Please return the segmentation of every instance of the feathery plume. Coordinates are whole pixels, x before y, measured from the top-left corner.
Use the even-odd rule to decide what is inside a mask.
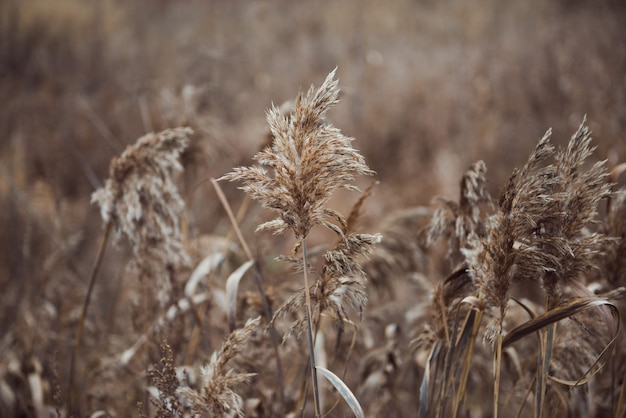
[[[487,220],[487,235],[475,241],[472,248],[464,250],[479,296],[489,306],[500,310],[499,322],[490,324],[490,338],[500,333],[503,319],[506,313],[510,288],[513,282],[528,280],[540,280],[546,292],[547,306],[551,308],[559,305],[560,297],[558,283],[571,279],[592,266],[594,257],[602,246],[605,238],[599,234],[587,234],[584,229],[594,220],[600,200],[609,196],[611,187],[606,181],[607,173],[603,162],[596,163],[587,171],[582,170],[585,159],[590,156],[593,150],[590,146],[591,137],[583,122],[565,150],[556,150],[550,142],[551,130],[546,132],[522,169],[514,171],[499,201],[499,210]]]
[[[150,277],[168,277],[167,272],[186,262],[188,258],[181,241],[180,218],[184,208],[184,202],[179,193],[174,180],[174,173],[183,170],[178,158],[189,144],[189,137],[192,133],[191,128],[176,128],[146,135],[130,146],[118,157],[114,158],[110,166],[110,175],[104,186],[92,194],[92,203],[99,204],[104,223],[111,222],[117,233],[117,237],[125,236],[131,244],[135,260],[142,272]]]
[[[559,180],[557,194],[560,198],[556,199],[557,213],[563,214],[558,218],[552,218],[552,223],[544,222],[537,232],[538,246],[544,251],[554,255],[554,260],[558,260],[544,276],[543,282],[548,300],[548,309],[560,305],[562,289],[559,283],[575,278],[593,267],[595,260],[609,238],[599,233],[590,233],[584,229],[594,222],[597,216],[597,208],[601,200],[611,196],[611,185],[607,180],[609,174],[603,161],[596,162],[587,170],[582,169],[584,162],[591,155],[595,148],[590,146],[592,138],[584,120],[576,133],[572,136],[567,148],[558,152],[556,156],[556,173]]]
[[[374,174],[365,163],[364,159],[351,145],[352,138],[345,137],[341,131],[325,121],[324,117],[327,110],[336,104],[339,90],[333,69],[319,89],[311,88],[306,95],[299,95],[295,102],[294,111],[285,117],[275,106],[268,113],[267,118],[274,140],[271,146],[255,155],[254,159],[260,166],[240,167],[221,178],[232,181],[237,180],[244,184],[241,188],[265,207],[278,212],[281,217],[258,226],[258,230],[268,229],[280,234],[290,228],[298,240],[306,238],[313,226],[322,225],[333,230],[341,235],[346,223],[339,213],[325,207],[333,191],[339,188],[357,189],[352,183],[355,174]]]
[[[259,166],[237,168],[222,178],[232,181],[237,180],[243,182],[242,189],[265,207],[279,213],[279,217],[259,226],[256,230],[272,230],[277,234],[291,229],[297,240],[294,252],[301,248],[304,283],[304,300],[297,295],[288,302],[284,311],[291,311],[298,307],[305,307],[305,319],[296,322],[296,328],[306,323],[309,347],[309,361],[316,417],[321,415],[317,377],[317,368],[313,343],[317,330],[313,328],[313,323],[333,296],[335,310],[340,317],[343,313],[343,303],[348,302],[360,308],[364,305],[366,295],[362,284],[351,279],[324,274],[329,280],[318,280],[313,286],[309,286],[306,238],[314,226],[320,225],[335,231],[347,247],[353,244],[347,236],[348,223],[341,214],[325,206],[335,190],[339,188],[358,190],[352,183],[356,174],[372,175],[373,171],[368,168],[363,158],[351,145],[352,138],[348,138],[324,119],[326,111],[337,103],[339,91],[334,69],[319,89],[311,87],[306,95],[301,94],[297,97],[292,113],[284,115],[274,106],[268,113],[267,118],[273,138],[272,145],[253,156]],[[354,248],[348,248],[345,254],[341,248],[336,255],[343,254],[342,262],[337,261],[336,266],[354,257]],[[362,236],[362,251],[366,251],[368,243],[379,239]],[[319,293],[316,306],[312,306],[311,288]],[[350,262],[338,268],[354,269],[354,265]]]
[[[485,175],[487,170],[484,161],[478,161],[472,164],[462,177],[461,184],[459,202],[439,198],[440,205],[433,215],[433,220],[428,235],[428,244],[432,243],[439,237],[447,237],[449,242],[449,256],[458,258],[460,249],[466,247],[468,241],[485,234],[484,225],[480,217],[480,205],[484,203],[491,203],[491,198],[485,187],[486,180]]]

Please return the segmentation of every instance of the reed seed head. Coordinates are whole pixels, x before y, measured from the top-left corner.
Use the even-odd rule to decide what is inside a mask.
[[[601,234],[589,234],[585,228],[594,221],[600,200],[610,196],[610,185],[606,180],[608,174],[603,162],[597,163],[587,170],[583,169],[584,162],[591,154],[593,150],[590,146],[591,137],[583,122],[565,150],[556,150],[550,142],[551,130],[547,131],[521,170],[516,170],[510,179],[500,199],[499,210],[487,220],[487,236],[475,240],[472,248],[464,251],[480,297],[489,307],[496,307],[500,312],[499,324],[491,323],[492,337],[500,332],[503,319],[506,313],[510,287],[513,282],[528,280],[539,280],[544,286],[549,308],[558,305],[560,300],[559,283],[574,278],[592,266],[594,257],[602,247],[605,239]]]
[[[255,373],[241,373],[228,366],[229,362],[239,356],[256,330],[260,325],[260,317],[248,320],[244,327],[232,332],[219,350],[213,353],[209,362],[201,368],[202,385],[199,391],[191,388],[180,388],[178,391],[182,398],[190,404],[193,413],[201,416],[226,417],[244,416],[242,397],[234,391],[234,387],[241,384],[248,383]]]
[[[146,135],[139,139],[134,145],[128,146],[120,156],[113,159],[110,166],[110,174],[104,186],[93,193],[91,201],[100,205],[102,219],[106,223],[111,222],[117,233],[117,237],[125,236],[131,244],[135,260],[142,271],[150,277],[160,277],[166,271],[187,262],[188,257],[181,242],[180,219],[185,206],[175,183],[174,174],[183,170],[179,157],[189,144],[189,137],[193,131],[189,128],[176,128]]]
[[[346,223],[341,215],[325,207],[333,191],[339,188],[357,189],[352,183],[355,174],[374,174],[365,163],[364,158],[351,146],[352,139],[345,136],[336,128],[324,119],[326,111],[336,104],[339,91],[334,69],[319,89],[312,88],[305,94],[300,94],[295,102],[293,112],[285,116],[274,106],[268,113],[267,118],[273,138],[272,145],[254,156],[259,166],[237,168],[222,178],[244,182],[241,188],[265,207],[278,212],[281,217],[261,225],[258,229],[269,229],[280,233],[290,228],[298,239],[306,238],[313,226],[322,224],[341,235]]]

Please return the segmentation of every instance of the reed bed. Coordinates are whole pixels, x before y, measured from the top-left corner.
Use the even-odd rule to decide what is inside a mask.
[[[106,167],[80,166],[92,184],[91,205],[84,200],[71,207],[48,182],[37,182],[29,193],[14,164],[0,161],[0,196],[11,196],[5,217],[17,212],[30,220],[19,233],[29,239],[18,251],[30,261],[34,250],[46,255],[38,265],[10,265],[11,274],[31,274],[37,286],[3,281],[0,351],[0,416],[31,417],[369,417],[626,417],[626,352],[622,320],[626,290],[626,163],[620,160],[618,146],[606,161],[602,138],[594,140],[590,126],[601,126],[593,118],[578,114],[570,137],[562,136],[563,121],[536,138],[524,138],[508,149],[523,152],[522,160],[507,156],[492,174],[493,158],[478,159],[466,166],[454,165],[453,151],[435,151],[435,139],[423,141],[424,154],[435,155],[436,163],[421,154],[415,162],[437,170],[442,193],[454,189],[458,195],[429,196],[429,204],[392,206],[411,190],[420,195],[438,188],[432,180],[409,175],[408,162],[417,144],[393,151],[393,141],[376,146],[370,143],[380,125],[363,119],[354,101],[371,99],[340,88],[341,65],[279,107],[272,104],[246,150],[202,109],[237,118],[231,109],[218,109],[202,101],[201,86],[185,86],[177,96],[163,92],[161,115],[142,96],[138,103],[143,135],[124,138],[124,129],[110,130],[86,100],[73,103],[108,145],[108,178],[99,180]],[[334,113],[351,112],[364,127],[336,127]],[[79,218],[90,220],[82,233],[70,234]],[[408,121],[395,120],[393,130],[410,131]],[[102,5],[109,25],[121,17]],[[0,53],[17,60],[15,53],[0,41]],[[44,232],[54,244],[51,250],[42,246]],[[76,161],[87,161],[75,146]],[[204,87],[221,95],[218,84]],[[454,176],[455,187],[446,186],[448,176]],[[202,165],[214,167],[207,177]],[[370,129],[369,143],[360,139]]]
[[[353,183],[361,176],[375,176],[349,138],[326,120],[326,112],[338,103],[339,87],[333,70],[319,87],[297,97],[291,110],[269,109],[270,143],[254,156],[255,165],[239,167],[219,179],[240,182],[242,191],[279,217],[260,223],[255,234],[272,233],[277,241],[289,230],[293,235],[293,248],[272,260],[271,253],[251,249],[252,231],[240,230],[246,208],[236,218],[218,180],[212,182],[236,233],[220,238],[211,250],[184,235],[186,207],[177,186],[181,155],[193,139],[192,129],[178,128],[144,136],[111,161],[109,180],[91,198],[102,210],[103,236],[76,331],[68,386],[56,381],[57,416],[84,415],[85,399],[80,399],[80,382],[95,376],[107,390],[98,394],[104,401],[117,394],[114,386],[130,375],[137,394],[144,392],[146,400],[136,403],[140,416],[328,416],[351,413],[358,417],[412,414],[425,417],[622,415],[626,400],[620,360],[623,248],[625,193],[615,182],[622,170],[618,165],[611,174],[605,161],[593,162],[592,136],[584,120],[563,149],[552,144],[550,130],[541,138],[523,166],[515,170],[494,199],[485,188],[489,174],[483,161],[471,165],[461,179],[459,200],[436,199],[432,209],[417,208],[392,215],[377,234],[357,232],[364,202],[374,194],[375,182],[362,191]],[[111,229],[119,241],[127,241],[132,252],[126,271],[132,286],[134,344],[112,351],[89,371],[81,347],[85,324],[89,324],[89,302]],[[330,197],[341,188],[356,194],[348,218],[329,206]],[[40,378],[35,369],[27,381],[37,415],[45,410]],[[18,393],[3,379],[5,409],[17,408]],[[330,231],[327,242],[310,249],[308,239],[317,228]],[[405,311],[394,305],[399,291],[411,294]],[[228,317],[229,333],[219,322]]]

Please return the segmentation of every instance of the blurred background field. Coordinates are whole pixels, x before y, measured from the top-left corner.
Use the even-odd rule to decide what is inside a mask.
[[[365,225],[375,232],[381,217],[391,211],[430,204],[434,196],[457,197],[460,176],[475,160],[485,160],[491,193],[495,195],[514,167],[522,165],[538,139],[552,126],[554,142],[563,146],[586,115],[597,146],[596,159],[607,159],[609,168],[626,160],[626,3],[618,0],[576,1],[423,0],[386,2],[370,0],[328,1],[0,0],[0,341],[0,374],[18,398],[32,399],[32,388],[19,376],[40,375],[47,404],[54,404],[55,381],[64,382],[77,319],[102,228],[98,209],[90,203],[90,195],[106,179],[111,158],[145,133],[188,124],[196,131],[192,147],[184,156],[185,173],[183,191],[188,203],[189,230],[197,235],[226,232],[229,223],[206,178],[221,176],[237,165],[246,164],[266,139],[265,111],[273,104],[279,106],[313,84],[319,85],[335,66],[342,91],[341,103],[328,115],[334,124],[352,138],[380,182],[366,204]],[[99,352],[127,348],[129,341],[120,342],[127,315],[120,312],[124,251],[111,250],[104,266],[90,316],[120,318],[88,330],[87,350],[93,363]],[[103,408],[103,392],[111,393],[112,388],[86,383],[84,405],[86,412]],[[231,185],[225,186],[234,206],[244,197]],[[137,400],[118,395],[117,403],[133,410]],[[19,408],[24,416],[36,414],[33,404]]]

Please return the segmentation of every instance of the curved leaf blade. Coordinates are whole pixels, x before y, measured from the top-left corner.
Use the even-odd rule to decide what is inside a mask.
[[[250,260],[244,263],[229,276],[226,282],[226,292],[228,304],[228,312],[230,328],[231,330],[235,330],[236,314],[236,300],[239,284],[246,272],[254,265],[254,261]]]
[[[316,366],[317,371],[325,377],[335,388],[343,398],[351,409],[357,418],[364,418],[364,414],[359,402],[354,395],[347,386],[340,378],[330,371],[320,366]]]

